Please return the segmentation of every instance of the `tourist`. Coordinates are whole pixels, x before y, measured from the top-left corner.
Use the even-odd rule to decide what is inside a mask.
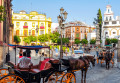
[[[97,58],[99,55],[98,50],[98,46],[96,46],[96,50]]]
[[[19,56],[19,58],[22,58],[23,56],[23,51],[24,50],[20,49]]]
[[[32,64],[31,59],[27,58],[27,56],[26,52],[23,52],[23,57],[18,60],[17,68],[28,68],[33,65],[33,62]]]
[[[26,50],[27,56],[27,57],[31,59],[31,53],[30,49],[28,49]]]

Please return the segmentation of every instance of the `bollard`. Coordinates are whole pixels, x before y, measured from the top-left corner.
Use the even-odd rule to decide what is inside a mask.
[[[9,60],[10,62],[10,55],[11,54],[7,53],[6,58],[6,64]]]

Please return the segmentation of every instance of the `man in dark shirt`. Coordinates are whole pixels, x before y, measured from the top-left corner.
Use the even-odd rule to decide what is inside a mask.
[[[30,49],[28,49],[26,50],[27,56],[27,57],[31,59],[31,54],[30,56],[31,52]]]

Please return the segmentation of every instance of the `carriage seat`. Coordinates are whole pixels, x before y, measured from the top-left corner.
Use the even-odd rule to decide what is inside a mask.
[[[37,73],[43,70],[47,70],[47,69],[51,68],[51,63],[50,65],[49,60],[54,60],[52,59],[45,59],[44,61],[40,61],[38,65],[36,65],[32,66],[31,70],[30,71],[34,73]]]

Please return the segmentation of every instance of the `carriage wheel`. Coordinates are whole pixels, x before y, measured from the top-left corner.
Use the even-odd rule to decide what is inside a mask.
[[[56,83],[56,78],[55,80],[56,76],[54,74],[52,75],[48,78],[48,82],[46,83]]]
[[[0,83],[25,83],[25,82],[21,77],[16,75],[10,75],[12,74],[8,75],[7,75],[3,77],[0,79]]]
[[[0,77],[2,77],[6,75],[8,75],[8,69],[7,69],[3,68],[5,69],[0,69]]]
[[[67,74],[64,74],[61,80],[61,83],[76,83],[75,75],[73,73],[69,72],[65,73]]]

